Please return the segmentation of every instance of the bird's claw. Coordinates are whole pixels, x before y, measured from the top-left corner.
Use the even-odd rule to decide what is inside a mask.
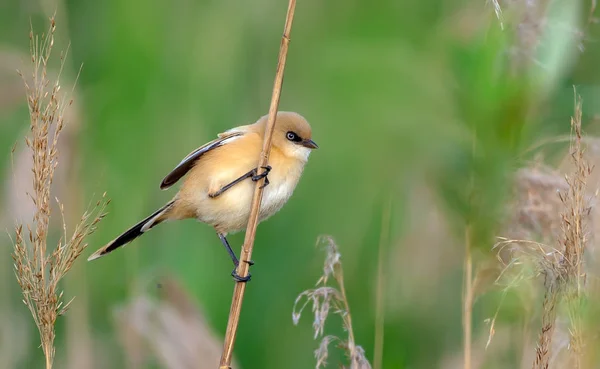
[[[255,264],[254,261],[250,260],[244,260],[244,262],[246,262],[249,266],[253,266]]]
[[[257,181],[263,178],[265,179],[264,184],[261,186],[260,187],[261,189],[265,187],[270,184],[268,177],[267,177],[272,168],[270,165],[266,165],[268,166],[263,166],[260,168],[264,169],[264,172],[256,175],[252,176],[252,180],[255,181]]]
[[[264,172],[259,174],[255,174],[252,178],[253,181],[257,181],[263,178],[266,178],[272,168],[270,165],[266,165],[268,166],[263,166],[260,168],[264,169]],[[267,183],[267,180],[266,181]]]
[[[261,189],[265,187],[270,184],[270,183],[267,176],[266,178],[265,176],[265,181],[263,185],[260,186]]]
[[[238,267],[234,268],[231,274],[235,281],[239,282],[243,282],[243,283],[247,282],[251,280],[251,275],[249,272],[247,276],[243,277],[239,276],[239,275],[237,272],[237,268]]]

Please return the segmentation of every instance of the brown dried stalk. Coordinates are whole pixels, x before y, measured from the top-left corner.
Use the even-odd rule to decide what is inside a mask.
[[[289,2],[281,44],[272,95],[265,132],[262,151],[259,160],[258,166],[262,167],[267,165],[271,147],[271,143],[281,92],[288,47],[290,40],[290,34],[294,15],[296,0],[289,0]],[[231,361],[233,353],[233,349],[238,327],[243,299],[246,287],[246,283],[236,283],[233,295],[220,365],[220,369],[230,369]],[[258,223],[258,218],[263,191],[263,180],[257,181],[253,198],[243,246],[240,255],[240,260],[251,260],[251,256]],[[237,274],[243,278],[248,275],[249,264],[241,261],[237,269]]]
[[[463,304],[462,321],[463,319],[463,343],[464,369],[471,369],[472,345],[472,311],[474,300],[473,277],[473,267],[471,237],[471,228],[468,224],[465,229],[465,256],[464,267]]]
[[[374,346],[374,369],[381,369],[383,365],[384,331],[385,315],[384,296],[385,292],[385,270],[384,266],[385,260],[385,254],[384,249],[389,242],[389,236],[390,230],[392,201],[390,199],[385,206],[382,213],[382,222],[380,232],[380,238],[378,254],[378,259],[376,291],[376,319]]]
[[[349,306],[344,284],[343,270],[341,260],[341,255],[333,239],[328,236],[320,238],[317,243],[326,242],[327,252],[323,269],[324,273],[316,283],[316,288],[303,291],[297,298],[294,304],[292,317],[294,324],[298,324],[299,320],[304,309],[311,303],[314,316],[313,326],[315,339],[322,337],[319,347],[315,352],[316,362],[316,369],[324,368],[327,364],[329,343],[338,341],[340,347],[345,351],[350,362],[349,369],[368,369],[372,368],[364,353],[362,347],[356,345]],[[330,335],[323,337],[324,331],[324,326],[330,311],[341,316],[344,329],[348,333],[348,337],[344,340],[336,336]],[[337,283],[338,288],[331,287],[326,284],[331,275]]]
[[[560,311],[566,311],[569,322],[569,344],[571,367],[579,368],[583,359],[583,329],[581,321],[581,303],[585,296],[584,290],[585,280],[583,255],[589,241],[585,226],[594,220],[590,210],[594,197],[586,192],[586,183],[591,172],[591,168],[584,158],[584,144],[593,144],[595,139],[581,135],[581,103],[578,97],[575,102],[575,113],[571,121],[572,132],[566,139],[554,140],[546,143],[570,141],[570,159],[573,169],[570,175],[560,176],[557,171],[539,164],[517,171],[515,200],[510,206],[513,212],[504,230],[511,238],[501,238],[495,247],[502,268],[495,282],[506,291],[518,285],[537,280],[540,275],[544,276],[544,298],[541,315],[541,327],[537,342],[533,369],[560,365],[556,362],[557,354],[550,352],[560,346],[553,343],[561,329],[555,325]],[[488,344],[494,333],[495,316],[491,323]],[[529,291],[535,288],[533,283],[529,283]],[[566,310],[560,309],[564,301]]]
[[[561,290],[562,286],[556,275],[550,270],[545,270],[545,281],[544,285],[546,290],[542,307],[542,323],[535,354],[533,369],[548,369],[550,364],[552,341],[556,325],[557,311],[557,305],[560,300]]]
[[[19,72],[25,84],[30,118],[30,135],[24,139],[32,154],[33,193],[27,193],[35,207],[34,217],[31,224],[20,224],[16,226],[13,257],[16,277],[24,296],[23,302],[29,309],[40,334],[41,345],[46,359],[46,368],[52,367],[55,352],[54,345],[55,332],[54,327],[57,317],[65,313],[72,300],[64,305],[62,300],[63,292],[59,290],[58,284],[87,245],[84,239],[94,232],[99,221],[103,218],[106,201],[99,201],[91,212],[84,212],[71,237],[67,236],[63,205],[56,199],[62,218],[62,234],[57,246],[48,254],[47,243],[51,213],[50,196],[54,173],[59,161],[57,146],[60,134],[65,124],[64,118],[66,109],[73,102],[61,93],[60,78],[60,71],[52,84],[48,77],[47,68],[54,43],[55,21],[52,16],[48,33],[39,37],[30,32],[30,50],[33,69],[32,81],[28,82],[23,74]],[[61,72],[64,65],[64,55],[61,55]]]
[[[584,151],[581,144],[582,139],[581,126],[582,111],[580,98],[576,96],[575,107],[575,115],[571,120],[571,124],[573,139],[570,150],[574,171],[565,177],[568,187],[567,194],[559,193],[560,199],[564,206],[564,210],[562,214],[562,234],[560,238],[562,249],[561,257],[544,268],[546,279],[546,293],[543,305],[543,318],[542,325],[533,366],[534,369],[548,369],[550,362],[550,350],[557,312],[557,304],[564,299],[567,304],[570,326],[570,348],[572,352],[572,367],[577,369],[581,367],[583,338],[580,304],[584,295],[583,286],[585,279],[585,275],[583,271],[583,256],[587,243],[587,233],[584,220],[588,217],[590,210],[586,197],[586,181],[591,173],[591,168],[584,159]]]
[[[565,177],[569,187],[567,195],[559,194],[566,210],[562,213],[562,233],[561,242],[564,247],[564,257],[561,261],[563,277],[565,284],[565,297],[568,307],[568,312],[570,323],[570,347],[572,351],[573,367],[577,369],[581,367],[583,345],[581,313],[580,304],[584,293],[583,288],[585,281],[585,273],[583,269],[583,256],[587,245],[588,237],[584,221],[590,213],[590,208],[586,199],[586,182],[591,173],[592,169],[584,158],[584,150],[581,143],[582,133],[581,129],[582,109],[580,97],[576,97],[575,106],[575,116],[571,120],[571,126],[574,137],[570,150],[574,169],[573,173]]]
[[[462,313],[463,335],[463,369],[471,369],[472,345],[472,311],[474,300],[473,271],[472,242],[472,226],[469,220],[465,226],[465,248],[464,265],[463,280]],[[475,183],[473,174],[471,172],[468,191],[470,199],[474,191]],[[476,143],[476,131],[472,140],[472,155],[475,156],[477,148]]]

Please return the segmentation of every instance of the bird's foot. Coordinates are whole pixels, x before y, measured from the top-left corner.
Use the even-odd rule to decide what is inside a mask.
[[[263,178],[265,178],[265,182],[264,183],[261,187],[262,188],[266,187],[270,183],[267,177],[272,168],[270,165],[265,166],[261,167],[264,171],[263,173],[257,174],[251,177],[253,181],[257,181]]]
[[[251,280],[251,275],[249,272],[248,275],[244,277],[240,276],[239,275],[237,272],[237,268],[238,267],[234,268],[231,274],[235,281],[239,282],[243,282],[243,283],[247,282]]]
[[[234,262],[235,267],[232,272],[231,274],[234,279],[239,282],[245,282],[250,281],[251,277],[251,276],[250,272],[246,277],[241,277],[237,272],[237,268],[239,264],[239,261],[235,260],[238,262]],[[255,264],[254,261],[250,260],[244,260],[244,262],[251,266]]]

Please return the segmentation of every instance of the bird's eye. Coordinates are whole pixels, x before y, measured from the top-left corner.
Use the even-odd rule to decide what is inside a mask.
[[[287,132],[286,136],[288,140],[293,141],[297,140],[297,135],[293,132]]]

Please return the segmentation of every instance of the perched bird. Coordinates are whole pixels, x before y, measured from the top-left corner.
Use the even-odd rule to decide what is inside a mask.
[[[264,221],[282,208],[294,191],[312,150],[318,148],[317,144],[313,141],[311,127],[305,118],[295,112],[278,112],[272,139],[272,145],[268,167],[257,168],[267,120],[267,114],[253,124],[236,127],[219,134],[217,139],[209,142],[188,154],[161,182],[160,188],[165,190],[187,175],[176,195],[169,202],[91,255],[88,261],[99,258],[132,241],[157,225],[167,221],[194,218],[213,227],[230,256],[235,266],[232,275],[236,281],[244,282],[250,279],[250,275],[241,278],[236,272],[239,261],[226,239],[226,235],[246,229],[256,182],[265,177],[264,190],[259,215],[259,222]]]

